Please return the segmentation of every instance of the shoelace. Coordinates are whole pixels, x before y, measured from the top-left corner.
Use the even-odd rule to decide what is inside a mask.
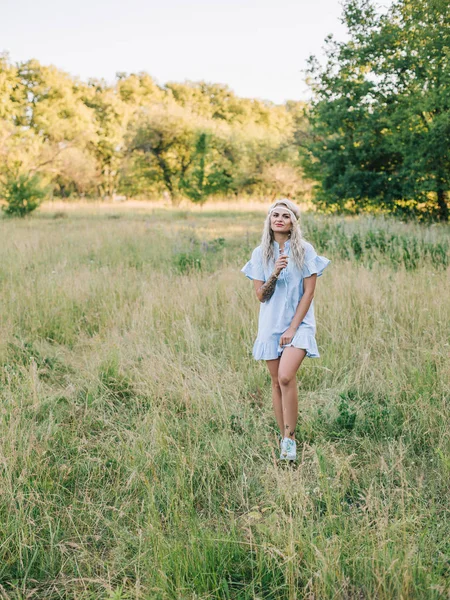
[[[281,448],[281,456],[283,457],[287,457],[292,451],[296,451],[296,445],[295,440],[291,440],[290,438],[285,438],[282,443]]]

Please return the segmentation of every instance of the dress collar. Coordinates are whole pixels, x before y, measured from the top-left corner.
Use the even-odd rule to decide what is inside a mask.
[[[290,241],[288,238],[285,243],[285,247],[288,247],[290,245]],[[275,239],[274,242],[273,242],[276,247],[279,247],[279,244]]]

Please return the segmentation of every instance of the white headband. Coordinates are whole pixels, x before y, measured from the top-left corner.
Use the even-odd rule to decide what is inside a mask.
[[[291,219],[293,223],[297,222],[297,218],[293,212],[293,211],[288,208],[284,205],[280,203],[280,205],[277,205],[269,210],[269,215],[281,205],[282,206],[288,211],[291,217]]]

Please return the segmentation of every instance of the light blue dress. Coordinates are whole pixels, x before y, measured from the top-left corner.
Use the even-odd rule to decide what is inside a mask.
[[[331,261],[325,257],[317,255],[313,245],[303,239],[305,250],[305,258],[302,271],[295,265],[292,259],[288,261],[288,266],[281,271],[274,293],[268,301],[261,303],[259,316],[258,333],[251,352],[256,360],[269,360],[279,358],[285,347],[292,346],[305,349],[309,358],[320,358],[315,337],[316,327],[314,311],[314,298],[311,303],[309,309],[297,330],[290,344],[281,347],[279,343],[281,336],[290,325],[303,293],[303,279],[317,273],[318,277],[322,275],[323,271]],[[263,263],[261,245],[255,248],[250,259],[241,270],[250,279],[266,281],[274,271],[275,263],[279,256],[279,244],[274,240],[274,260],[266,267]],[[285,243],[285,254],[290,255],[290,242],[288,239]]]

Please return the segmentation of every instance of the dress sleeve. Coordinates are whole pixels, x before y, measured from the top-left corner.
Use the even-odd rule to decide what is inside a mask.
[[[250,259],[244,266],[241,270],[249,279],[254,280],[260,280],[264,282],[266,281],[262,260],[261,250],[259,246],[253,250],[253,251]]]
[[[305,259],[303,269],[303,278],[309,277],[314,274],[317,274],[318,277],[321,276],[324,270],[328,265],[331,261],[327,258],[323,256],[318,255],[316,251],[312,245],[308,244],[305,255]]]

